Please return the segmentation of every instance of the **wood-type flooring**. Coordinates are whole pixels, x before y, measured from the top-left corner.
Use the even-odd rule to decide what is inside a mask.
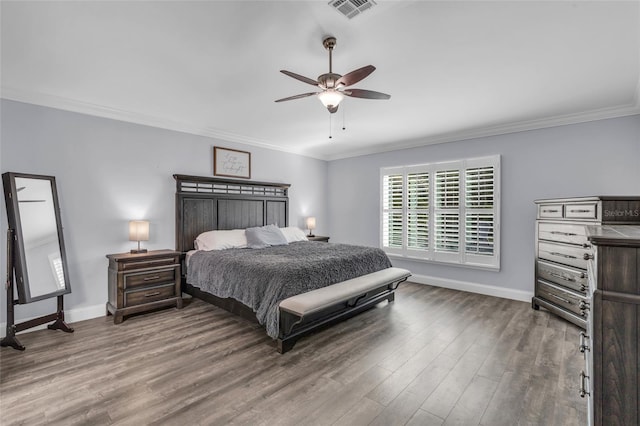
[[[199,300],[190,299],[182,310],[170,309],[129,317],[121,325],[114,325],[111,316],[74,323],[75,334],[41,330],[18,335],[27,350],[22,353],[10,348],[0,349],[0,424],[95,425],[402,425],[586,425],[586,401],[578,396],[579,376],[584,362],[577,343],[580,329],[544,310],[534,311],[527,303],[411,283],[402,284],[393,303],[384,302],[358,316],[299,340],[292,351],[280,356],[262,328]]]

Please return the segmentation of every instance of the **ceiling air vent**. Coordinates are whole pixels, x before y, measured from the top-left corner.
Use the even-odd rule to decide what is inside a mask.
[[[376,5],[375,0],[332,0],[328,4],[337,10],[343,15],[350,19],[354,17]]]

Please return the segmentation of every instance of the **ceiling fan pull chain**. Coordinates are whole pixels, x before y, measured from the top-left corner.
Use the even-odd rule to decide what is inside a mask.
[[[343,131],[346,130],[345,119],[345,108],[344,104],[342,108],[343,114],[342,112],[343,118],[342,116],[343,120],[342,120],[343,122],[342,129]]]
[[[332,139],[332,133],[331,129],[332,131],[331,120],[332,115],[330,112],[329,117],[329,139]]]

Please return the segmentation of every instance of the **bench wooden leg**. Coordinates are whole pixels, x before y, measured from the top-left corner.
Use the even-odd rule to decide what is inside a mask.
[[[396,293],[392,292],[388,295],[387,299],[389,303],[394,302],[395,298],[395,294]]]
[[[298,339],[292,338],[284,339],[278,338],[277,341],[277,349],[280,354],[283,354],[287,352],[293,348],[297,340]]]

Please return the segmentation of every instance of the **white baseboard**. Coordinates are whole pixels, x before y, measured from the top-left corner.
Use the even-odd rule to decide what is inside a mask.
[[[455,280],[423,275],[417,275],[413,274],[408,280],[412,282],[463,291],[510,299],[525,302],[530,302],[535,293],[520,290],[510,289],[482,284]],[[65,319],[67,323],[72,323],[95,318],[105,315],[105,304],[91,306],[69,310],[65,310]],[[6,321],[0,324],[0,337],[6,336]],[[45,324],[23,331],[22,333],[46,328],[46,324]],[[35,318],[35,317],[17,320],[20,323]]]
[[[72,323],[95,318],[106,315],[105,304],[101,304],[92,306],[68,310],[64,310],[65,317],[65,321],[70,324]],[[6,333],[6,322],[2,322],[0,325],[0,337],[5,337]],[[31,328],[20,333],[24,333],[46,328],[47,324],[44,324],[39,326]],[[17,323],[21,323],[38,317],[32,317],[17,320]],[[55,314],[55,311],[51,312]]]
[[[511,289],[470,282],[442,278],[422,275],[413,275],[407,280],[412,282],[446,288],[481,294],[526,302],[530,302],[535,293],[521,290]]]

